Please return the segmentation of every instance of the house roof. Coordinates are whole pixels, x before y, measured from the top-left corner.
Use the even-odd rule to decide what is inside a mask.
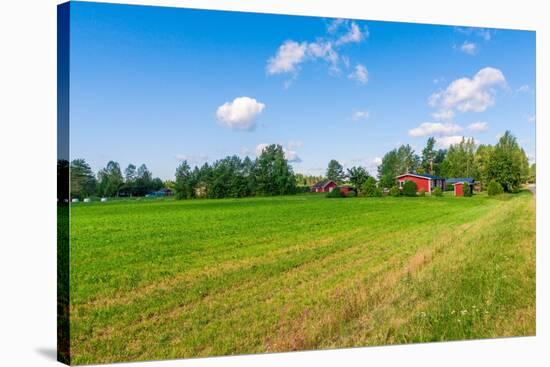
[[[447,184],[453,184],[461,182],[465,182],[473,184],[475,182],[474,178],[447,178],[446,181]]]
[[[404,174],[396,176],[396,178],[400,178],[406,176],[414,176],[422,178],[431,179],[446,179],[443,177],[426,174],[412,173],[407,173],[405,174]]]
[[[313,188],[323,188],[331,182],[333,182],[335,184],[337,183],[332,180],[328,179],[326,179],[321,181],[320,181],[313,185]]]

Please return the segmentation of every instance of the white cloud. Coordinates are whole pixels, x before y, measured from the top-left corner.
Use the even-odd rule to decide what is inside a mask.
[[[488,123],[486,122],[475,122],[468,125],[468,130],[472,131],[473,132],[482,132],[487,130],[488,128]]]
[[[349,26],[348,32],[340,37],[336,42],[337,45],[340,45],[348,43],[358,43],[369,36],[368,30],[365,26],[365,32],[362,32],[359,26],[355,22],[351,22]]]
[[[446,149],[450,147],[450,145],[453,145],[458,144],[462,141],[463,137],[466,141],[469,138],[459,135],[455,135],[451,136],[447,136],[436,138],[436,144],[435,144],[438,149]],[[478,145],[478,143],[474,138],[474,143]]]
[[[356,121],[369,118],[370,114],[368,111],[355,111],[352,116],[352,120]]]
[[[455,115],[455,113],[451,110],[441,110],[431,114],[434,119],[440,121],[448,121],[453,119]]]
[[[477,34],[484,39],[484,40],[489,41],[492,39],[492,31],[488,29],[478,29]]]
[[[354,71],[348,75],[349,78],[357,81],[358,83],[363,84],[367,84],[368,80],[368,72],[367,68],[363,65],[358,63],[355,67]]]
[[[300,157],[298,156],[297,152],[289,148],[283,147],[283,152],[286,159],[291,163],[300,163],[301,161]],[[265,143],[261,143],[257,145],[255,149],[256,155],[258,157],[262,154],[263,150],[269,146],[270,144]]]
[[[486,67],[477,72],[473,78],[463,77],[452,82],[445,90],[432,94],[429,98],[429,104],[434,107],[438,107],[444,109],[450,109],[455,108],[461,112],[482,112],[495,104],[495,87],[502,87],[506,85],[506,80],[502,72],[498,69],[490,67]]]
[[[374,176],[377,174],[377,170],[378,166],[382,163],[382,158],[380,157],[369,158],[365,157],[357,157],[352,159],[348,162],[342,160],[341,162],[346,169],[355,166],[361,166],[365,168],[370,174]]]
[[[339,54],[338,48],[346,44],[353,43],[358,43],[369,37],[369,33],[366,26],[362,29],[356,22],[345,20],[337,19],[330,23],[327,28],[328,36],[318,38],[313,42],[304,41],[298,42],[291,40],[285,41],[277,50],[276,54],[268,59],[266,67],[266,71],[268,75],[281,74],[293,74],[294,77],[284,83],[286,89],[294,82],[300,69],[300,65],[308,61],[325,60],[329,65],[329,72],[335,74],[340,74],[340,64],[349,69],[350,61],[348,56]],[[345,31],[340,32],[341,28]]]
[[[280,46],[275,56],[268,59],[267,71],[269,74],[273,74],[295,72],[298,65],[303,62],[306,56],[307,44],[304,42],[300,43],[290,40],[288,40]]]
[[[529,85],[525,85],[527,84],[520,86],[516,91],[519,93],[526,93],[530,91],[530,89]]]
[[[327,29],[328,33],[332,34],[336,32],[341,26],[347,22],[347,20],[340,18],[336,18],[338,19],[334,19],[328,26]]]
[[[301,161],[301,160],[296,151],[291,150],[284,148],[283,147],[283,151],[286,159],[291,163],[300,163]]]
[[[258,157],[262,154],[263,150],[269,146],[269,144],[265,143],[261,143],[256,146],[255,151],[256,156]]]
[[[465,53],[471,55],[475,55],[477,52],[477,46],[475,43],[466,41],[460,46],[460,50]]]
[[[455,27],[455,31],[462,34],[470,36],[476,36],[481,38],[485,40],[485,41],[489,41],[492,39],[492,35],[496,32],[494,30],[482,28],[466,27]]]
[[[330,63],[333,69],[337,68],[338,60],[339,62],[339,57],[338,53],[334,50],[332,42],[318,41],[316,42],[312,42],[307,45],[307,54],[310,58],[315,59],[321,58]]]
[[[458,133],[463,129],[460,126],[452,123],[444,123],[424,122],[417,127],[413,129],[409,130],[409,135],[413,137],[434,136],[446,136]]]
[[[265,104],[259,102],[253,98],[243,96],[236,98],[231,102],[227,102],[218,107],[216,115],[219,121],[220,121],[232,129],[245,130],[249,130],[253,129],[255,125],[255,121],[258,116],[265,109]]]

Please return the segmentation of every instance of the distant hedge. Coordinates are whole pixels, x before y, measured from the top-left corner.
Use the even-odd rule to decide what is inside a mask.
[[[336,187],[325,196],[328,198],[340,198],[345,196],[343,194],[338,187]]]
[[[471,185],[466,184],[464,185],[463,186],[463,193],[465,197],[471,197],[473,194],[472,190],[470,186]]]
[[[436,187],[432,192],[432,195],[438,197],[439,197],[443,196],[443,192],[441,188],[440,187]]]

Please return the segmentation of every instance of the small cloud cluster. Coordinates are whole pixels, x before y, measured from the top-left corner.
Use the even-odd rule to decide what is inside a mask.
[[[365,168],[372,176],[376,176],[378,167],[382,162],[382,157],[365,158],[367,157],[357,157],[347,161],[342,161],[343,166],[346,168],[350,168],[353,166],[361,166]]]
[[[353,113],[352,118],[353,121],[364,120],[362,119],[367,119],[370,117],[370,113],[367,111],[357,111]]]
[[[488,129],[488,123],[486,122],[475,122],[468,125],[468,130],[472,132],[477,133],[485,131]]]
[[[454,27],[455,31],[461,34],[468,36],[473,36],[481,38],[486,41],[491,41],[492,37],[495,32],[495,30],[487,29],[487,28],[465,27]]]
[[[355,67],[354,71],[349,74],[348,77],[349,78],[353,80],[355,80],[360,84],[367,84],[368,80],[368,71],[365,66],[361,64],[357,64]]]
[[[409,135],[413,137],[421,137],[432,136],[436,137],[436,148],[445,149],[451,145],[460,143],[463,138],[468,138],[458,134],[464,130],[460,125],[452,123],[425,122],[413,129],[409,130]],[[487,130],[489,125],[485,122],[475,122],[467,125],[467,130],[473,133],[479,133]]]
[[[255,126],[255,120],[265,108],[265,104],[258,102],[256,99],[244,96],[236,98],[231,102],[227,102],[218,107],[216,114],[218,120],[230,128],[238,130],[252,130]]]
[[[476,44],[472,42],[464,41],[464,43],[460,46],[460,50],[465,53],[471,55],[475,55],[477,52],[477,46]]]
[[[523,84],[525,85],[522,85],[518,88],[517,88],[516,92],[519,93],[527,93],[531,91],[531,89],[528,84]]]
[[[429,105],[438,108],[442,111],[455,109],[461,112],[482,112],[495,104],[495,87],[506,87],[506,80],[503,73],[498,69],[490,67],[486,67],[477,72],[472,78],[465,77],[457,79],[447,86],[447,88],[433,94],[429,98]]]
[[[266,71],[268,75],[282,74],[293,74],[293,76],[289,81],[285,82],[285,87],[289,86],[298,74],[300,65],[307,61],[324,60],[331,66],[329,68],[332,73],[340,73],[340,64],[347,68],[350,64],[349,57],[339,54],[338,49],[346,44],[359,43],[368,38],[369,34],[366,26],[362,29],[356,22],[340,19],[336,19],[328,26],[327,31],[330,37],[326,38],[319,38],[315,41],[311,42],[297,42],[293,40],[286,40],[277,50],[276,54],[268,59],[266,67]],[[364,85],[368,80],[365,67],[361,64],[357,64],[355,70],[350,76],[353,74],[355,79]]]
[[[450,147],[450,145],[454,145],[460,143],[464,137],[461,135],[453,135],[451,136],[446,136],[440,137],[436,139],[436,147],[440,149],[446,149]]]
[[[462,129],[460,126],[452,123],[425,122],[424,122],[417,127],[413,129],[409,130],[409,135],[413,137],[436,136],[443,136],[455,134],[461,131]]]

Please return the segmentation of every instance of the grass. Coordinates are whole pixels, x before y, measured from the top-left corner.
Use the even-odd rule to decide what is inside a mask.
[[[479,195],[469,198],[442,197],[408,198],[370,198],[326,199],[322,194],[267,198],[179,201],[166,200],[76,204],[71,210],[71,351],[74,363],[80,364],[251,353],[526,335],[535,334],[535,221],[534,198],[528,191],[496,198]]]

